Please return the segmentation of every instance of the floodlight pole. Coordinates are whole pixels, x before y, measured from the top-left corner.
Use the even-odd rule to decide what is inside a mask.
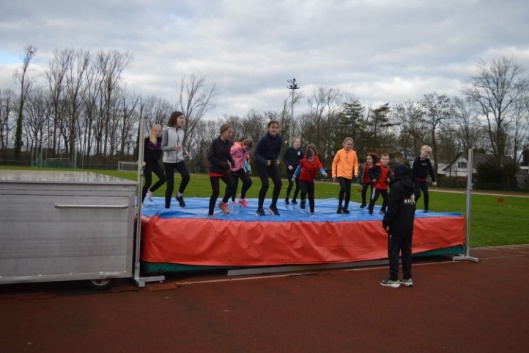
[[[473,149],[468,149],[467,168],[467,178],[466,201],[466,206],[465,229],[465,255],[458,255],[454,256],[453,261],[459,261],[464,260],[466,261],[479,262],[479,258],[472,257],[469,255],[470,243],[471,204],[471,197],[473,182],[472,184],[473,166]]]
[[[292,146],[292,133],[294,122],[294,96],[295,90],[300,88],[296,82],[295,78],[287,80],[288,84],[290,85],[286,87],[291,90],[291,101],[290,108],[291,112],[290,113],[291,117],[291,121],[289,129],[289,139],[288,144]]]

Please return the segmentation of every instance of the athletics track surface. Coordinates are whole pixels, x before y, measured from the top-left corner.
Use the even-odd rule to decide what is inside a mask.
[[[0,353],[36,352],[42,353],[75,352],[126,352],[249,353],[372,352],[432,353],[475,352],[529,352],[528,328],[529,324],[529,245],[471,249],[470,255],[481,259],[479,263],[449,261],[445,259],[427,259],[414,263],[414,287],[393,289],[379,286],[378,281],[387,275],[387,266],[262,276],[229,278],[223,273],[173,275],[161,283],[149,283],[141,289],[127,280],[119,280],[111,290],[99,292],[87,290],[78,283],[39,283],[19,285],[4,285],[0,287]]]

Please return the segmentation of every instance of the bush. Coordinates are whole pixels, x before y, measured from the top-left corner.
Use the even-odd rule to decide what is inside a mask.
[[[519,169],[518,165],[513,162],[507,162],[502,166],[491,160],[478,164],[476,168],[478,175],[477,181],[475,184],[476,188],[482,189],[509,190],[517,190],[517,182],[516,175]]]

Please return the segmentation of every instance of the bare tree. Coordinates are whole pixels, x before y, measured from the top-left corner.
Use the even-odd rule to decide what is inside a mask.
[[[124,91],[120,101],[121,111],[121,120],[118,126],[120,137],[120,142],[119,151],[118,151],[120,155],[125,155],[126,147],[134,138],[135,127],[139,126],[138,125],[138,121],[135,114],[136,108],[139,104],[141,98],[136,94],[129,94],[128,92]],[[142,139],[139,140],[141,143]]]
[[[302,129],[305,142],[310,142],[315,144],[318,150],[320,157],[326,164],[334,152],[335,146],[335,139],[332,133],[332,127],[337,125],[338,115],[341,111],[344,100],[344,95],[340,90],[331,88],[320,88],[314,90],[312,94],[307,100],[310,109],[310,113],[302,118],[303,127]],[[305,133],[308,129],[309,134]]]
[[[471,148],[475,148],[478,146],[478,142],[482,139],[482,130],[479,124],[479,112],[475,110],[473,105],[466,99],[455,97],[452,99],[453,103],[453,114],[451,120],[456,126],[455,130],[457,139],[460,143],[461,152],[466,152]]]
[[[424,142],[427,131],[424,129],[422,121],[424,112],[421,105],[412,101],[407,101],[405,102],[394,105],[392,113],[393,113],[393,120],[397,123],[398,129],[398,137],[399,145],[402,149],[404,160],[408,160],[408,157],[414,157],[420,149],[420,145]]]
[[[453,110],[450,99],[447,95],[434,92],[433,93],[425,94],[420,103],[424,109],[424,113],[422,119],[429,133],[429,142],[432,148],[432,157],[434,165],[438,165],[439,155],[439,150],[437,144],[437,140],[436,136],[438,129],[442,126],[443,122],[449,119]],[[437,175],[436,169],[434,172]]]
[[[250,138],[256,143],[263,134],[264,134],[267,122],[267,118],[262,114],[260,114],[252,109],[243,120],[241,123],[241,137],[245,137]]]
[[[29,66],[37,51],[36,47],[32,45],[28,45],[25,49],[25,53],[23,59],[23,63],[22,67],[21,72],[17,70],[13,76],[19,81],[20,85],[19,107],[18,112],[15,134],[14,155],[15,159],[19,160],[21,151],[22,145],[23,116],[25,100],[27,96],[31,86],[32,81],[26,76],[29,68]]]
[[[110,135],[109,134],[109,126],[117,98],[117,91],[119,87],[122,72],[129,64],[132,60],[132,56],[127,52],[124,53],[114,50],[106,52],[101,50],[96,56],[96,66],[101,75],[99,83],[101,96],[100,103],[103,105],[99,112],[103,114],[101,118],[102,126],[102,133],[98,136],[103,140],[99,141],[98,152],[104,156],[108,156],[108,152]]]
[[[12,114],[15,110],[15,92],[9,89],[0,90],[0,150],[2,151],[3,159],[6,160],[8,159],[7,153],[9,145],[9,137],[11,130],[10,123],[10,119]]]
[[[476,75],[471,77],[465,84],[463,88],[463,93],[473,102],[479,106],[482,114],[486,121],[487,131],[492,151],[497,165],[503,166],[505,161],[507,142],[510,129],[516,114],[516,107],[527,95],[529,88],[529,79],[525,73],[524,68],[513,60],[504,57],[500,59],[494,59],[489,62],[480,61],[477,66],[479,71]]]
[[[47,141],[48,137],[48,130],[46,126],[49,119],[51,105],[47,100],[47,98],[42,90],[35,90],[28,95],[25,106],[25,113],[26,117],[24,126],[26,130],[27,144],[32,153],[32,159],[40,159],[42,156],[43,146],[43,142]]]
[[[511,144],[514,159],[518,162],[522,161],[523,153],[524,149],[526,149],[529,143],[528,137],[529,133],[529,96],[525,96],[527,97],[521,99],[515,104],[513,114],[513,124]]]
[[[177,105],[184,114],[186,118],[186,122],[184,128],[184,144],[189,151],[190,147],[188,141],[192,140],[192,137],[199,122],[203,119],[207,112],[214,108],[214,104],[212,100],[217,94],[216,84],[210,85],[212,86],[207,85],[205,79],[197,77],[194,73],[188,77],[184,75],[177,85],[178,99]]]

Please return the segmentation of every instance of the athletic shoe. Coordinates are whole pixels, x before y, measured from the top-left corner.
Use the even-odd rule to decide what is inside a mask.
[[[336,213],[338,214],[342,214],[343,213],[342,210],[342,206],[338,206]]]
[[[218,207],[219,205],[219,207],[222,211],[224,214],[228,214],[230,213],[229,209],[229,205],[227,203],[219,202]]]
[[[345,208],[343,208],[342,211],[343,214],[350,214],[349,210]]]
[[[405,280],[404,278],[399,280],[399,283],[407,287],[409,287],[413,286],[413,282],[412,278],[406,279]]]
[[[265,213],[263,209],[261,208],[260,208],[256,211],[256,215],[259,216],[265,216]]]
[[[426,209],[422,212],[426,213],[429,213],[429,210]]]
[[[285,204],[288,205],[289,205],[289,199],[287,196],[285,199]]]
[[[300,207],[301,209],[305,209],[306,207],[306,202],[305,200],[301,200],[300,203]]]
[[[364,203],[363,202],[360,206],[360,208],[365,208],[367,205]]]
[[[380,281],[380,285],[387,287],[395,288],[399,288],[400,286],[400,281],[398,280],[394,281],[389,279],[385,280]]]
[[[180,207],[186,207],[186,204],[183,198],[183,196],[175,196],[175,198],[179,204]]]
[[[149,190],[146,195],[147,199],[152,202],[153,200],[153,193]]]
[[[239,202],[240,205],[245,208],[248,207],[247,201],[244,199],[240,199]]]
[[[379,214],[386,214],[386,211],[381,209],[380,211],[379,209]]]
[[[297,202],[294,198],[291,202],[291,204],[296,205],[297,203]]]
[[[278,216],[281,214],[278,211],[276,206],[271,206],[270,205],[269,210],[273,215]]]

